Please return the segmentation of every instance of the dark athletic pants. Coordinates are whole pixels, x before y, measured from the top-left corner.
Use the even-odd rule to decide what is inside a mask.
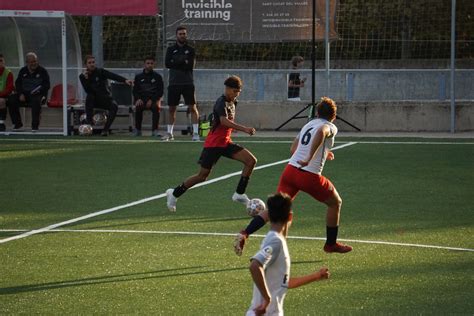
[[[25,94],[26,102],[20,102],[19,98],[19,94],[15,94],[10,97],[9,102],[9,110],[11,118],[13,124],[17,126],[22,124],[22,120],[21,115],[19,110],[20,106],[26,107],[30,107],[32,112],[32,129],[38,129],[40,123],[41,107],[41,101],[43,96],[39,94],[33,95]]]
[[[150,109],[146,109],[146,103],[149,101],[146,99],[142,99],[144,103],[144,105],[140,107],[136,107],[135,112],[135,126],[137,130],[142,130],[143,112],[146,110],[150,110],[152,113],[152,131],[154,131],[158,129],[160,114],[159,109],[158,111],[157,101],[152,100],[152,104]]]
[[[85,108],[86,114],[86,119],[88,124],[92,124],[92,118],[94,114],[94,108],[99,108],[108,110],[108,115],[106,123],[103,130],[109,130],[116,116],[118,110],[118,106],[111,96],[96,96],[88,94],[86,98]]]

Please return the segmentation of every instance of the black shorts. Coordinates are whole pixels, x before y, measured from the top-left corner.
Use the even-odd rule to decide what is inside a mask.
[[[171,106],[178,106],[180,102],[181,96],[182,94],[184,101],[185,105],[192,105],[196,104],[195,91],[195,86],[191,84],[192,85],[172,85],[168,86],[168,105]]]
[[[217,162],[221,156],[227,157],[232,159],[232,156],[236,153],[244,149],[243,147],[237,144],[231,143],[224,147],[211,147],[203,148],[201,155],[198,161],[202,168],[208,169],[212,169],[212,168]]]

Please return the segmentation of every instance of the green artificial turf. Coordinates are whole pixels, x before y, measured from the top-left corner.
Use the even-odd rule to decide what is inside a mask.
[[[325,207],[302,193],[294,201],[294,224],[289,231],[291,237],[316,237],[312,240],[289,239],[293,275],[302,275],[326,266],[331,270],[331,279],[289,291],[285,303],[286,315],[369,314],[472,314],[474,310],[474,252],[374,243],[376,241],[474,249],[474,145],[462,141],[409,139],[430,144],[381,144],[371,139],[357,139],[363,142],[334,151],[336,159],[326,164],[324,174],[332,180],[343,199],[343,204],[339,238],[352,240],[353,253],[326,255],[322,250],[325,234]],[[178,213],[169,213],[163,198],[59,227],[67,231],[48,232],[0,244],[0,314],[146,314],[169,315],[243,315],[250,304],[253,285],[247,268],[249,257],[257,251],[262,237],[252,236],[242,257],[237,257],[232,250],[233,236],[250,221],[243,207],[230,200],[238,181],[238,175],[230,178],[190,190],[178,200]],[[129,138],[100,142],[98,138],[48,138],[43,141],[0,138],[0,239],[20,234],[20,230],[32,230],[163,193],[168,187],[174,187],[199,169],[196,163],[203,143],[179,142],[134,141]],[[250,143],[245,138],[236,140],[256,154],[259,166],[288,158],[290,139],[278,138],[278,142]],[[251,197],[264,198],[275,190],[284,164],[254,171],[247,192]],[[240,163],[222,158],[211,175],[211,179],[241,170]],[[223,235],[199,235],[199,233],[218,233]],[[267,226],[257,233],[267,233]],[[440,141],[454,144],[431,144]]]

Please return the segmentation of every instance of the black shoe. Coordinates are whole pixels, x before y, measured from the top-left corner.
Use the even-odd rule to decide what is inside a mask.
[[[102,130],[101,135],[102,136],[108,136],[109,134],[109,130]]]
[[[5,124],[1,123],[3,124],[0,124],[0,132],[4,132],[6,129],[6,128]]]
[[[23,124],[21,123],[17,124],[14,124],[12,129],[13,131],[17,131],[21,129],[23,126]]]

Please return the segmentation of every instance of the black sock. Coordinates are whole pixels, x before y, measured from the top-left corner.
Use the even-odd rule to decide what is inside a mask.
[[[252,234],[264,226],[266,222],[265,221],[260,215],[254,217],[246,228],[245,231],[248,237],[248,235]]]
[[[241,176],[241,177],[238,184],[236,191],[239,194],[244,194],[249,181],[249,177],[247,177]]]
[[[327,233],[327,237],[326,244],[330,245],[334,245],[336,243],[338,232],[338,226],[334,227],[330,227],[328,226],[326,227]]]
[[[0,120],[5,120],[6,118],[7,113],[7,109],[6,108],[2,108],[1,110],[0,108]]]
[[[184,194],[185,193],[187,189],[184,185],[184,183],[180,185],[175,188],[173,192],[173,195],[177,198]]]

